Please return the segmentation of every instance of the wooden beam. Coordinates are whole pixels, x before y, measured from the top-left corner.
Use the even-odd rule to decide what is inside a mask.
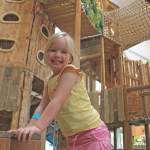
[[[147,71],[148,79],[148,83],[150,83],[150,63],[148,62],[146,63],[147,67]]]
[[[82,49],[81,49],[80,53],[80,57],[91,55],[99,53],[100,55],[100,47],[102,46],[98,45],[96,46],[87,47]]]
[[[148,85],[141,85],[133,87],[129,87],[127,90],[127,92],[137,91],[146,89],[150,89],[150,84],[146,84]]]
[[[75,45],[75,50],[78,60],[79,61],[75,63],[76,67],[80,68],[80,44],[81,30],[81,0],[76,0],[76,7],[75,22],[75,43],[76,47]]]
[[[129,127],[128,116],[128,108],[127,93],[127,85],[124,85],[123,93],[124,97],[124,107],[125,121],[123,129],[123,138],[124,150],[130,150],[128,149],[132,150],[133,149],[132,138],[132,131],[130,125]]]
[[[119,76],[120,80],[119,78],[120,85],[123,85],[124,83],[123,70],[123,66],[122,53],[122,46],[118,46],[118,54],[119,68]]]
[[[142,92],[138,94],[141,96],[149,96],[150,94],[150,92]]]
[[[97,57],[100,57],[101,56],[100,53],[96,53],[96,54],[89,55],[80,57],[80,60],[85,59],[89,59]]]
[[[22,103],[20,115],[19,126],[19,128],[22,128],[27,126],[29,119],[30,102],[30,98],[32,89],[30,88],[32,88],[33,74],[33,73],[28,70],[26,70],[25,73],[24,84],[22,98]]]
[[[11,130],[13,130],[18,129],[18,125],[20,113],[21,102],[22,98],[22,92],[24,81],[24,77],[25,73],[23,71],[21,74],[20,86],[19,89],[19,93],[17,102],[18,110],[15,112],[13,112],[11,124]]]
[[[131,128],[128,121],[126,120],[124,124],[123,131],[123,138],[124,150],[133,150],[132,137],[132,133]]]
[[[100,58],[101,62],[101,90],[104,90],[105,88],[105,60],[104,47],[104,38],[102,35],[101,40],[101,60]]]
[[[111,72],[110,70],[111,83],[111,87],[112,89],[115,85],[113,84],[115,83],[114,80],[114,69],[113,56],[111,56],[110,59],[110,68]]]
[[[114,127],[114,150],[117,150],[117,136],[115,135],[117,135],[116,131],[116,127]]]
[[[145,124],[145,129],[146,143],[146,150],[150,150],[150,137],[149,124]]]
[[[93,72],[92,65],[92,59],[90,62],[90,69],[89,73],[90,83],[90,92],[92,92],[92,70]]]

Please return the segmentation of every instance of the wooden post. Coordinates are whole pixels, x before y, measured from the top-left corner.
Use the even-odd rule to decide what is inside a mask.
[[[45,146],[46,138],[46,133],[47,129],[45,129],[41,134],[41,150],[45,150]]]
[[[131,128],[128,121],[128,109],[127,94],[127,84],[126,86],[125,84],[123,93],[124,97],[124,109],[125,113],[124,111],[125,117],[125,121],[123,129],[123,140],[124,150],[132,150],[133,149],[132,138],[132,133]]]
[[[125,116],[125,121],[126,119],[123,129],[123,140],[124,150],[129,150],[129,145],[128,140],[129,136],[128,138],[129,129],[128,116],[128,110],[127,106],[128,108],[127,99],[127,86],[128,85],[124,86],[124,93],[123,91],[124,99],[124,108],[125,114],[124,112]]]
[[[143,70],[143,65],[141,63],[139,66],[140,77],[141,79],[141,84],[144,85],[145,85],[144,75]],[[148,105],[147,100],[145,96],[142,96],[143,102],[144,100],[145,112],[145,117],[147,117],[148,113]],[[144,93],[144,90],[143,91]]]
[[[148,79],[148,83],[150,83],[150,63],[148,62],[146,63],[147,67],[147,71]]]
[[[150,150],[150,137],[149,124],[145,124],[145,129],[146,143],[146,150]]]
[[[80,68],[80,43],[81,29],[81,0],[76,0],[76,8],[75,23],[75,45],[76,45],[75,49],[78,60],[79,61],[75,64],[76,66],[76,67]]]
[[[107,8],[107,0],[102,0],[102,5],[101,3],[102,7],[103,12],[106,12]]]
[[[101,68],[100,66],[101,70],[101,90],[104,90],[105,88],[105,60],[104,47],[104,38],[102,35],[101,40],[101,60],[100,58],[101,64]]]
[[[18,110],[15,112],[13,112],[11,124],[11,130],[14,130],[18,128],[19,116],[20,112],[20,108],[22,96],[22,92],[24,79],[24,72],[21,73],[21,78],[19,90],[20,90],[19,93],[18,99],[17,102]]]
[[[94,91],[93,90],[92,84],[93,86],[92,81],[92,59],[90,62],[90,69],[89,73],[90,83],[90,92]]]
[[[111,73],[111,88],[115,87],[114,86],[114,69],[113,56],[111,56],[110,61],[110,65],[111,69],[110,67]]]
[[[116,131],[116,127],[114,127],[114,150],[117,150],[117,139],[116,134],[117,136]]]
[[[123,85],[124,83],[123,70],[123,65],[122,52],[122,46],[119,46],[118,49],[118,54],[119,68],[119,74],[120,80],[119,78],[120,85]]]
[[[26,127],[28,123],[29,120],[30,106],[31,101],[30,103],[30,98],[32,87],[33,73],[27,70],[25,72],[25,76],[24,83],[25,81],[24,85],[25,84],[24,86],[22,98],[22,103],[20,115],[19,126],[19,128]]]

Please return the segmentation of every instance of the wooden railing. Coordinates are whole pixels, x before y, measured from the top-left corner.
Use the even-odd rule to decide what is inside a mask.
[[[18,142],[17,139],[16,139],[14,134],[9,133],[5,131],[0,131],[0,150],[41,150],[41,142],[40,140],[41,136],[36,134],[35,136],[34,134],[29,142],[26,141],[24,142]]]

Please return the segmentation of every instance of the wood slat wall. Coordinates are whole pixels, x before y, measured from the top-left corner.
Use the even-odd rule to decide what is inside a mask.
[[[101,95],[101,118],[105,123],[109,123],[120,122],[124,121],[124,111],[123,94],[123,88],[120,84],[120,86],[114,88],[110,88],[108,89],[102,90]]]
[[[132,87],[141,85],[145,85],[150,83],[150,79],[149,75],[150,71],[149,72],[150,68],[148,61],[146,64],[144,64],[140,61],[135,61],[127,59],[124,59],[124,65],[125,79],[125,83],[127,86],[128,87]],[[127,93],[128,101],[128,106],[129,118],[131,121],[136,120],[138,120],[138,118],[145,118],[150,117],[150,105],[149,107],[150,101],[150,96],[148,95],[143,97],[139,95],[139,92],[130,92],[132,93]],[[147,90],[143,90],[140,92],[150,92],[150,90],[148,89]]]
[[[26,58],[28,50],[29,43],[29,39],[27,38],[30,34],[31,32],[33,12],[33,8],[35,4],[35,1],[33,0],[26,0],[25,2],[21,3],[14,3],[8,2],[5,0],[1,0],[0,3],[0,18],[6,13],[13,12],[21,16],[21,22],[19,23],[7,23],[0,21],[0,40],[3,39],[11,39],[16,41],[16,45],[12,51],[10,52],[4,52],[0,51],[0,66],[15,66],[24,67],[24,66],[26,62]]]
[[[39,60],[37,58],[38,51],[40,50],[44,52],[45,47],[48,40],[48,39],[44,37],[41,31],[41,26],[44,25],[46,26],[49,31],[49,36],[50,38],[51,34],[54,34],[55,28],[51,22],[45,18],[45,16],[41,14],[42,15],[39,15],[35,14],[34,22],[33,24],[31,40],[29,50],[30,50],[28,55],[27,68],[33,72],[35,76],[41,80],[44,80],[46,76],[50,73],[50,71],[49,67],[45,66],[39,62]]]
[[[22,87],[23,68],[24,68],[26,64],[26,60],[28,52],[29,43],[30,39],[28,37],[30,36],[31,32],[32,25],[33,19],[33,9],[35,4],[35,0],[27,0],[22,3],[15,3],[4,1],[6,0],[1,0],[0,3],[0,17],[2,18],[3,15],[7,13],[11,13],[12,12],[19,15],[21,19],[21,23],[16,23],[0,21],[0,40],[5,39],[5,40],[10,39],[14,40],[16,42],[16,46],[9,52],[3,51],[1,50],[5,50],[1,47],[0,54],[0,84],[0,110],[14,111],[18,110],[19,104],[20,106],[19,101],[17,105],[18,98],[20,94],[20,90]]]
[[[0,110],[15,111],[18,109],[17,104],[18,97],[19,91],[20,82],[21,76],[22,68],[18,67],[10,67],[4,66],[6,67],[0,67],[0,72],[1,70],[0,75]]]

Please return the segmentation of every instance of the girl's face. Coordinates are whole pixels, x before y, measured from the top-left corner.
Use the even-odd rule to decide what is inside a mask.
[[[47,63],[52,70],[54,74],[54,76],[58,75],[60,73],[64,66],[68,65],[68,63],[71,63],[72,59],[71,53],[70,53],[67,42],[66,42],[65,38],[61,37],[56,39],[55,39],[51,45],[47,53]]]

